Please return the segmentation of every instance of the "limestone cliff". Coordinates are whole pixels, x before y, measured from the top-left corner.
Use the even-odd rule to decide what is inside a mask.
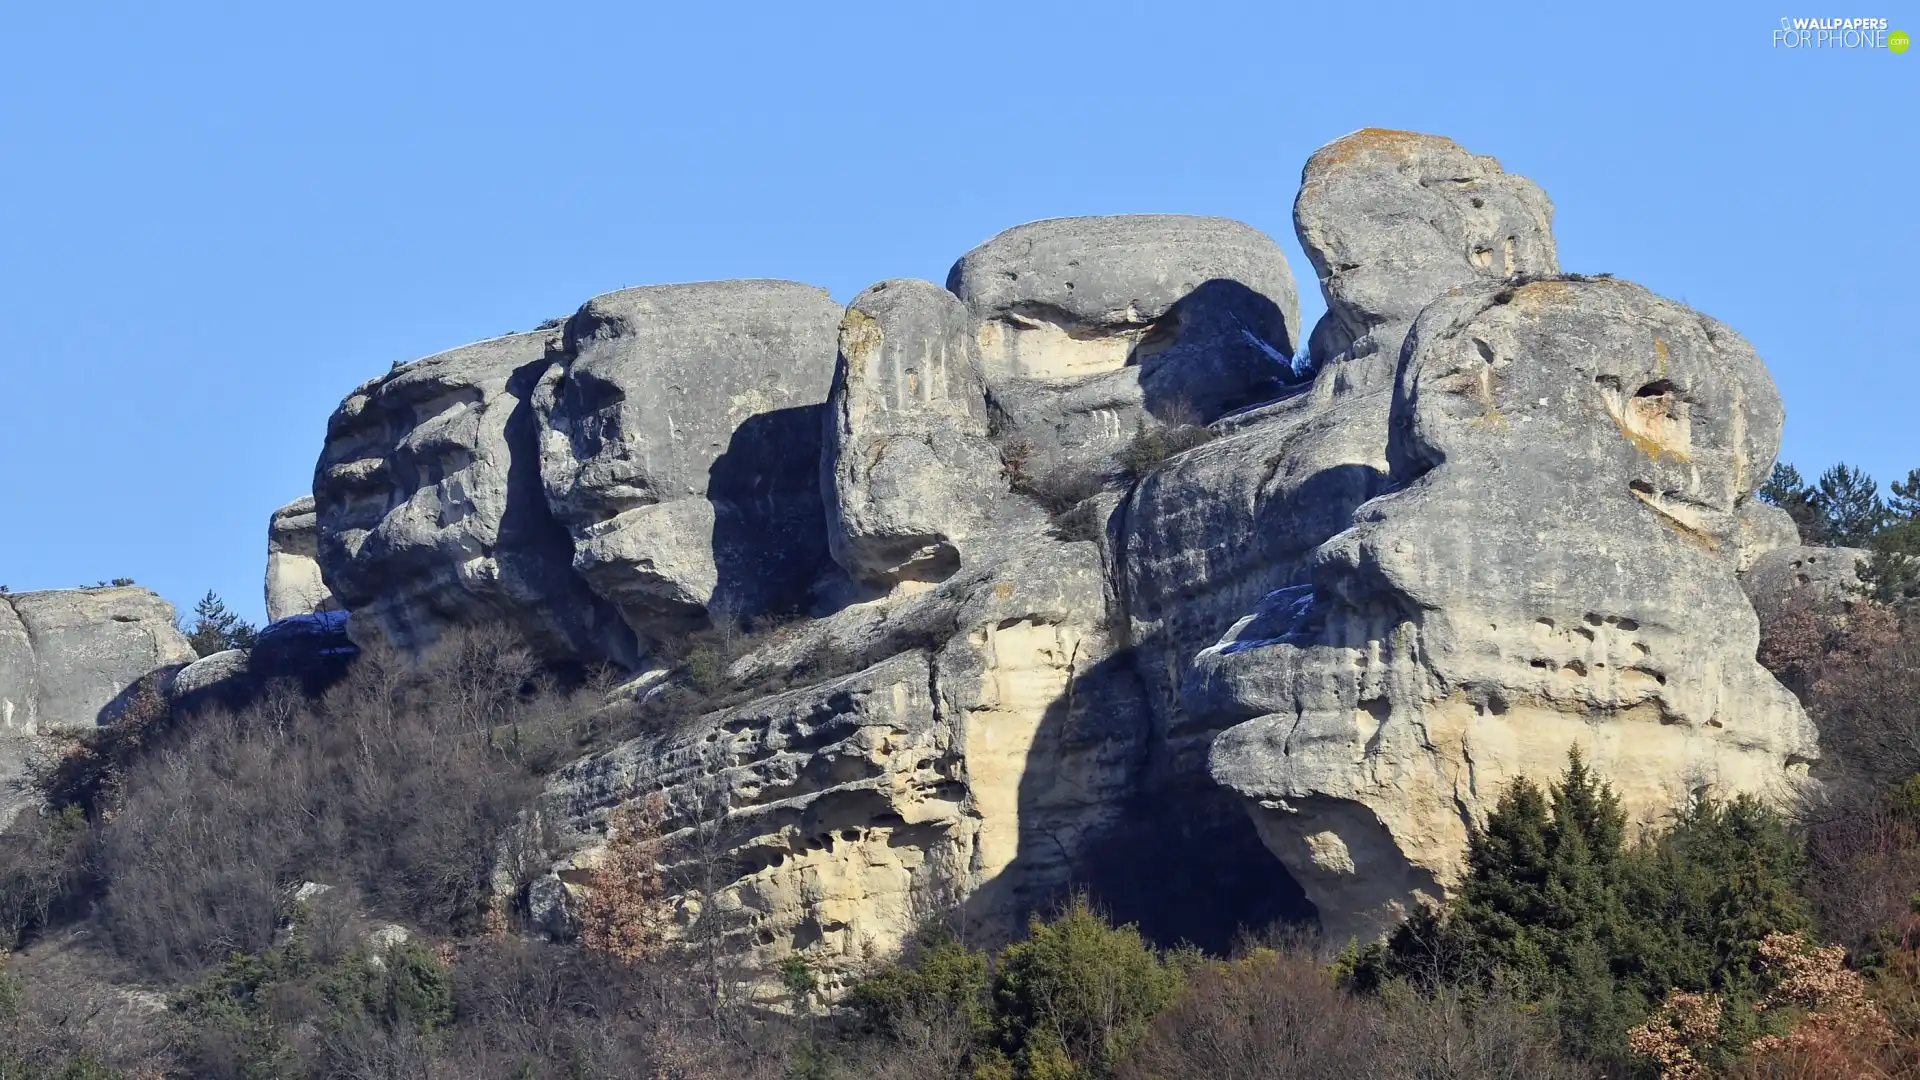
[[[531,863],[502,871],[557,934],[604,847],[612,811],[639,801],[660,807],[676,926],[717,935],[731,955],[762,971],[798,951],[837,981],[898,944],[929,905],[952,901],[991,932],[1012,932],[1030,908],[1079,885],[1171,941],[1313,909],[1334,934],[1367,933],[1456,881],[1467,828],[1516,776],[1551,774],[1575,744],[1614,779],[1634,816],[1652,821],[1701,789],[1791,798],[1818,750],[1800,706],[1754,661],[1756,620],[1739,575],[1757,584],[1797,541],[1789,521],[1752,498],[1777,450],[1783,407],[1758,355],[1728,327],[1629,284],[1560,274],[1548,199],[1535,184],[1440,137],[1368,129],[1324,147],[1308,161],[1293,219],[1328,304],[1300,367],[1296,286],[1278,245],[1236,221],[1167,215],[1046,220],[1009,229],[959,259],[946,282],[882,281],[841,309],[816,288],[747,280],[632,289],[593,299],[563,323],[414,361],[353,391],[332,419],[315,486],[318,568],[359,629],[419,645],[461,621],[504,620],[558,661],[615,660],[659,686],[683,635],[770,615],[791,621],[732,665],[733,704],[671,721],[562,768],[528,816]]]

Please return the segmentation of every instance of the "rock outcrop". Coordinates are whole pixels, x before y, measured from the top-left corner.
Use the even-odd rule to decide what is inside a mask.
[[[1617,787],[1630,814],[1652,821],[1700,790],[1751,791],[1791,799],[1817,752],[1813,729],[1793,697],[1754,660],[1759,628],[1735,578],[1742,507],[1772,466],[1784,413],[1754,350],[1728,328],[1621,281],[1551,281],[1458,288],[1423,311],[1405,347],[1388,448],[1396,490],[1361,506],[1354,526],[1319,547],[1306,585],[1274,594],[1197,660],[1184,692],[1189,710],[1246,720],[1219,737],[1210,753],[1214,777],[1246,799],[1270,845],[1315,901],[1329,930],[1374,931],[1458,878],[1468,828],[1515,777],[1550,775],[1575,745]]]
[[[1729,328],[1626,283],[1560,274],[1545,193],[1444,138],[1368,129],[1314,153],[1293,212],[1329,308],[1308,342],[1312,379],[1291,361],[1301,335],[1292,274],[1273,240],[1235,221],[1177,216],[1057,219],[1011,228],[960,258],[946,282],[882,281],[840,309],[817,288],[744,280],[630,289],[593,299],[564,324],[419,360],[356,390],[335,415],[315,485],[319,566],[354,622],[413,646],[467,620],[503,620],[562,661],[614,661],[635,670],[632,695],[662,687],[684,635],[794,617],[730,663],[725,701],[685,709],[558,772],[500,875],[556,934],[602,858],[618,808],[658,812],[675,925],[763,971],[800,952],[834,985],[902,940],[929,905],[953,900],[988,933],[1013,933],[1028,911],[1077,884],[1166,940],[1197,940],[1314,908],[1333,934],[1367,934],[1456,882],[1468,827],[1515,777],[1552,775],[1576,745],[1613,781],[1637,819],[1655,820],[1700,789],[1792,797],[1817,751],[1804,713],[1754,659],[1758,624],[1747,598],[1798,543],[1790,519],[1752,498],[1777,449],[1782,407],[1760,358]]]
[[[1801,546],[1796,543],[1771,550],[1757,557],[1741,578],[1741,585],[1762,620],[1782,614],[1796,605],[1827,605],[1849,602],[1859,598],[1864,591],[1858,574],[1873,553],[1865,549],[1812,547]]]
[[[535,398],[541,429],[539,470],[553,514],[571,531],[573,569],[638,632],[655,639],[697,625],[716,604],[733,616],[802,608],[827,561],[818,471],[823,406],[832,379],[841,309],[824,290],[791,282],[752,280],[634,288],[592,299],[566,324],[559,360],[542,380]]]
[[[948,292],[921,280],[894,280],[871,286],[849,304],[840,327],[838,365],[828,408],[821,485],[826,497],[828,543],[834,558],[855,580],[887,586],[902,580],[941,580],[961,565],[961,554],[985,528],[1005,493],[999,450],[988,438],[987,391],[971,321],[963,304]]]
[[[1308,159],[1294,210],[1295,228],[1319,278],[1328,310],[1315,328],[1311,342],[1315,358],[1349,357],[1339,379],[1351,385],[1375,386],[1392,380],[1406,331],[1427,303],[1451,289],[1477,281],[1552,274],[1558,270],[1550,200],[1531,180],[1504,172],[1493,158],[1471,154],[1447,138],[1402,131],[1365,129],[1326,145]]]
[[[157,669],[191,663],[196,654],[175,625],[176,609],[159,596],[139,586],[45,591],[0,595],[0,824],[33,799],[19,785],[26,775],[27,762],[46,733],[84,729],[115,720],[136,683]]]
[[[571,570],[572,546],[543,499],[532,396],[559,343],[558,331],[535,331],[485,341],[402,365],[354,390],[332,416],[314,482],[319,559],[325,583],[353,617],[354,632],[380,634],[406,648],[431,646],[451,626],[487,621],[510,624],[549,657],[634,663],[632,634]]]
[[[1207,422],[1233,409],[1269,400],[1296,379],[1291,364],[1300,319],[1294,283],[1283,253],[1267,235],[1233,220],[1181,215],[1048,219],[1008,229],[959,259],[946,284],[971,312],[997,434],[1026,444],[1035,473],[1067,463],[1101,463],[1147,425]]]
[[[314,498],[308,494],[275,511],[270,520],[268,535],[268,561],[265,579],[265,603],[269,621],[300,615],[341,609],[324,582],[318,560],[318,529]]]

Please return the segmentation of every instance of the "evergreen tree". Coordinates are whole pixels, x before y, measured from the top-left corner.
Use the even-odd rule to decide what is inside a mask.
[[[1835,546],[1864,546],[1886,520],[1888,511],[1879,494],[1877,483],[1862,470],[1841,463],[1829,468],[1819,479],[1814,503],[1826,522],[1826,542]]]
[[[1890,486],[1892,496],[1888,499],[1887,510],[1892,517],[1903,522],[1920,520],[1920,469],[1914,469],[1909,471],[1905,479],[1893,481]]]
[[[1729,1002],[1721,1043],[1731,1049],[1759,1035],[1752,960],[1766,934],[1804,929],[1809,917],[1798,890],[1802,869],[1800,846],[1777,815],[1749,796],[1723,802],[1701,799],[1681,813],[1671,830],[1629,847],[1620,800],[1574,751],[1559,781],[1544,793],[1529,780],[1518,780],[1503,794],[1483,827],[1470,830],[1467,877],[1445,912],[1424,912],[1398,927],[1385,944],[1342,959],[1355,985],[1367,989],[1396,978],[1504,985],[1549,1008],[1567,1046],[1597,1063],[1633,1074],[1625,1033],[1654,1009],[1669,990],[1716,993]]]
[[[1776,463],[1767,481],[1756,494],[1763,500],[1787,512],[1798,528],[1802,543],[1815,546],[1827,543],[1826,518],[1817,505],[1818,493],[1804,480],[1795,467],[1785,463]]]
[[[252,647],[257,635],[256,627],[228,609],[214,591],[210,590],[194,607],[195,622],[184,632],[198,656],[205,657],[228,649]]]

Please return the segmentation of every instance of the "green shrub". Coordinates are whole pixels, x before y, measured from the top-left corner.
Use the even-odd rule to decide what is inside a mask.
[[[992,991],[1001,1046],[1032,1080],[1109,1076],[1151,1022],[1176,997],[1184,975],[1151,948],[1132,925],[1115,928],[1093,910],[1087,897],[1078,896],[1053,920],[1031,919],[1028,939],[1009,946],[1000,954]]]
[[[1752,961],[1768,933],[1799,931],[1810,923],[1802,894],[1803,854],[1798,840],[1778,815],[1750,796],[1696,800],[1663,832],[1638,845],[1627,846],[1618,799],[1574,752],[1564,775],[1545,792],[1523,779],[1504,792],[1485,825],[1470,833],[1468,873],[1446,911],[1424,911],[1397,928],[1384,945],[1355,950],[1344,960],[1351,982],[1365,990],[1403,979],[1428,987],[1455,985],[1508,988],[1548,1008],[1568,1046],[1583,1057],[1626,1071],[1632,1067],[1624,1032],[1647,1016],[1670,990],[1714,993],[1728,1003],[1717,1051],[1725,1058],[1762,1032],[1751,1005],[1756,992]]]

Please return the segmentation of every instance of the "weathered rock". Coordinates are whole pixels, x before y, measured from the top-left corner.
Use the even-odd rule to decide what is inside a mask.
[[[1392,382],[1405,332],[1428,302],[1454,288],[1476,281],[1556,274],[1558,267],[1551,227],[1552,205],[1540,188],[1522,176],[1505,173],[1494,158],[1471,154],[1448,138],[1369,127],[1316,150],[1305,167],[1293,213],[1297,234],[1317,272],[1328,309],[1309,341],[1314,361],[1325,366],[1344,356],[1348,362],[1334,366],[1328,379],[1358,388]]]
[[[657,636],[697,623],[715,603],[738,615],[800,607],[827,560],[819,477],[822,413],[832,380],[841,310],[822,289],[790,282],[753,280],[632,288],[592,299],[566,324],[563,360],[541,384],[536,397],[542,431],[541,471],[551,508],[572,532],[574,569],[638,631]]]
[[[554,659],[634,661],[631,633],[571,570],[572,546],[543,501],[531,392],[549,365],[557,334],[541,331],[492,339],[405,364],[353,391],[334,414],[314,481],[319,560],[326,584],[355,618],[356,633],[376,633],[410,649],[430,645],[451,627],[491,621],[511,626],[546,655]]]
[[[0,826],[34,798],[22,786],[29,758],[41,748],[41,733],[90,728],[116,719],[136,684],[157,669],[192,662],[195,653],[175,625],[175,608],[159,596],[138,586],[32,592],[0,596]]]
[[[270,520],[268,535],[268,562],[265,581],[266,614],[270,621],[297,615],[339,609],[338,604],[325,584],[318,561],[318,530],[314,498],[309,494],[275,511]]]
[[[1109,649],[1097,629],[1105,603],[1095,546],[1028,540],[1005,547],[926,592],[897,593],[809,625],[736,667],[746,681],[834,661],[854,672],[708,716],[674,731],[640,739],[565,768],[548,789],[541,814],[562,840],[558,876],[576,888],[588,880],[611,808],[657,795],[662,798],[676,908],[684,922],[717,904],[732,951],[764,971],[794,952],[805,953],[832,986],[856,973],[867,954],[893,950],[941,898],[964,899],[973,918],[1002,933],[1071,879],[1089,840],[1124,813],[1147,728],[1130,675],[1101,666]],[[545,923],[564,926],[552,882],[535,890]],[[693,883],[716,865],[727,869],[717,896],[705,896]]]
[[[1316,327],[1309,351],[1320,370],[1310,388],[1296,388],[1279,401],[1223,418],[1213,426],[1224,437],[1159,469],[1134,489],[1125,514],[1124,594],[1151,699],[1174,740],[1172,768],[1211,736],[1206,719],[1184,715],[1175,700],[1189,660],[1271,592],[1306,581],[1307,560],[1320,543],[1349,525],[1357,506],[1386,489],[1390,398],[1403,337],[1422,308],[1453,286],[1555,270],[1550,204],[1538,187],[1443,138],[1370,129],[1333,142],[1311,156],[1294,209],[1299,239],[1317,270],[1329,312]]]
[[[248,674],[251,649],[240,648],[220,651],[194,661],[174,674],[168,688],[169,697],[177,704],[185,704],[191,707],[201,701],[219,696]]]
[[[15,614],[32,656],[31,674],[6,677],[4,682],[30,690],[19,700],[0,704],[0,713],[10,717],[9,726],[19,729],[85,729],[114,719],[129,687],[158,668],[191,663],[197,656],[175,624],[176,609],[159,595],[140,587],[113,587],[19,593],[0,598]]]
[[[1800,547],[1800,540],[1797,524],[1785,510],[1756,498],[1745,500],[1739,509],[1736,536],[1736,569],[1743,574],[1750,570],[1761,557],[1778,549]]]
[[[1612,782],[1635,819],[1651,822],[1701,789],[1789,798],[1804,780],[1816,735],[1795,699],[1754,661],[1759,629],[1734,577],[1741,507],[1765,476],[1776,452],[1783,411],[1763,364],[1728,328],[1623,282],[1552,282],[1462,289],[1426,308],[1408,339],[1388,454],[1397,490],[1361,507],[1356,526],[1321,545],[1308,586],[1277,592],[1195,661],[1182,697],[1189,712],[1245,721],[1220,735],[1210,752],[1214,778],[1244,797],[1270,847],[1302,883],[1334,934],[1373,932],[1422,897],[1437,898],[1460,875],[1467,828],[1514,778],[1552,776],[1574,745]]]
[[[1235,408],[1271,399],[1293,380],[1290,356],[1299,337],[1297,294],[1284,254],[1265,233],[1228,219],[1175,215],[1133,215],[1043,220],[1008,229],[962,257],[949,274],[948,286],[971,310],[998,433],[1030,442],[1035,469],[1101,459],[1123,445],[1148,423],[1205,422]]]
[[[828,540],[834,559],[857,580],[883,584],[906,580],[940,580],[959,566],[970,541],[985,527],[1005,489],[998,449],[988,440],[986,393],[967,310],[952,294],[924,280],[894,280],[869,287],[847,307],[840,329],[838,366],[828,408],[821,482],[826,498]]]
[[[1741,585],[1762,621],[1777,616],[1797,605],[1829,605],[1857,600],[1863,592],[1859,574],[1862,564],[1871,558],[1871,552],[1865,549],[1812,547],[1794,545],[1773,550],[1759,556],[1741,578]]]
[[[990,378],[1069,379],[1111,372],[1130,365],[1152,368],[1192,366],[1195,386],[1180,388],[1204,395],[1268,396],[1282,380],[1298,331],[1297,295],[1284,255],[1267,235],[1229,219],[1179,215],[1125,215],[1041,220],[1008,229],[963,256],[952,269],[947,285],[976,315],[982,360]],[[1207,375],[1228,385],[1199,386]],[[1192,405],[1203,410],[1217,403],[1195,400]],[[1230,371],[1239,378],[1219,380]]]

